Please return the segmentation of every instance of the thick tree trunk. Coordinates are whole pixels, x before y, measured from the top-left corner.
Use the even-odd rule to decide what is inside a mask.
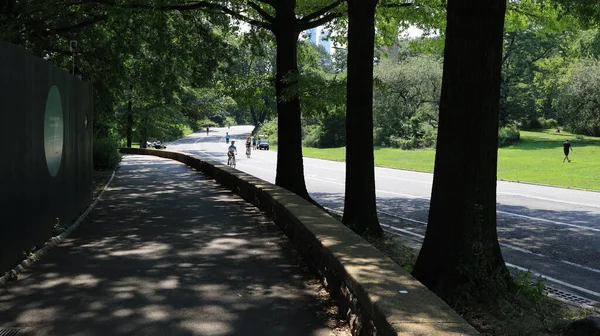
[[[126,135],[127,147],[130,148],[132,147],[133,124],[132,106],[132,102],[130,100],[128,103],[128,108],[126,124]]]
[[[131,98],[128,102],[128,107],[126,121],[126,135],[127,147],[130,148],[132,147],[133,127],[133,120],[132,103]],[[130,93],[132,90],[132,85],[130,85]]]
[[[497,136],[498,126],[503,24],[507,0],[448,0],[447,27],[436,159],[428,225],[425,239],[412,274],[429,288],[448,301],[453,302],[468,291],[472,295],[482,294],[491,298],[503,294],[514,286],[504,262],[498,242],[496,223]]]
[[[301,112],[297,88],[298,82],[297,51],[297,42],[299,33],[291,22],[296,20],[294,12],[295,8],[295,1],[282,1],[277,8],[277,19],[273,32],[276,38],[277,61],[276,88],[278,119],[278,143],[276,184],[293,192],[308,200],[312,201],[306,188],[304,176],[301,140]]]
[[[378,221],[376,205],[373,142],[373,67],[375,26],[375,11],[378,0],[348,0],[349,19],[348,30],[348,66],[347,89],[346,140],[346,175],[344,212],[342,221],[359,234],[381,236],[383,232]]]
[[[256,111],[254,107],[254,106],[250,105],[249,108],[253,123],[254,126],[257,126],[258,124],[258,119]]]

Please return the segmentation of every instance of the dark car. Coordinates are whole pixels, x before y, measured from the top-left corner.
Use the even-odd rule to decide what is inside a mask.
[[[269,145],[268,140],[261,139],[258,143],[258,149],[260,150],[264,149],[269,150]]]

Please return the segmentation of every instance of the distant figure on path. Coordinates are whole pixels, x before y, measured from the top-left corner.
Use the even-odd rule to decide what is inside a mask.
[[[226,137],[225,135],[226,141],[227,145],[228,144],[230,139],[230,134],[229,136],[228,132],[226,132]]]
[[[569,141],[570,140],[565,140],[565,142],[563,144],[564,157],[563,162],[564,163],[566,159],[568,162],[572,162],[571,161],[568,157],[570,150],[572,150],[572,147]]]
[[[208,128],[207,126],[206,131],[207,137],[209,134],[209,126]]]
[[[252,138],[252,142],[253,148],[255,151],[257,147],[257,136],[256,135]]]

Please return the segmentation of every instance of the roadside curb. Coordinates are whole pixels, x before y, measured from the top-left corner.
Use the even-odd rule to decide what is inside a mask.
[[[590,192],[600,193],[600,190],[580,188],[581,187],[575,187],[555,185],[541,183],[516,180],[501,178],[497,178],[497,181],[516,183],[523,184],[539,186],[550,187],[564,189],[583,191]],[[420,170],[416,169],[404,168],[397,168],[375,164],[374,167],[379,168],[412,172],[422,173],[433,174],[433,171]],[[345,163],[345,161],[339,160],[328,159],[317,157],[308,156],[304,156],[304,158],[308,158],[315,159],[332,162],[341,163]]]
[[[30,267],[49,251],[53,247],[65,240],[86,218],[100,200],[106,190],[112,181],[116,173],[116,170],[114,170],[109,180],[100,193],[77,220],[60,234],[51,238],[47,241],[44,244],[40,249],[38,249],[14,268],[6,272],[4,276],[0,277],[0,286],[3,286],[12,281],[17,279],[17,275]]]

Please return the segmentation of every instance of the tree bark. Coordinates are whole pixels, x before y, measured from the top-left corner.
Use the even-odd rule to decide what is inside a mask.
[[[256,126],[258,125],[258,119],[256,111],[253,105],[251,105],[249,106],[250,114],[251,116],[253,121],[253,125]]]
[[[133,119],[132,106],[132,102],[131,98],[128,102],[128,107],[126,121],[126,135],[127,147],[130,148],[132,147],[133,127]],[[132,86],[130,86],[130,91],[132,90]]]
[[[498,241],[496,225],[496,198],[497,144],[502,46],[502,37],[506,0],[449,0],[447,10],[447,28],[444,57],[444,67],[440,105],[440,115],[432,194],[426,236],[412,275],[447,301],[454,302],[468,291],[470,295],[483,294],[486,298],[497,297],[514,286],[504,262]]]
[[[358,234],[379,236],[383,234],[377,215],[375,187],[373,141],[373,70],[375,27],[375,10],[379,0],[348,0],[349,21],[348,26],[348,58],[346,136],[346,174],[344,211],[342,221]]]
[[[312,202],[305,185],[301,139],[301,113],[298,90],[297,42],[299,35],[295,24],[295,1],[291,0],[280,1],[276,7],[277,12],[273,32],[275,36],[277,45],[276,68],[276,92],[278,116],[278,143],[276,185],[283,187]]]

